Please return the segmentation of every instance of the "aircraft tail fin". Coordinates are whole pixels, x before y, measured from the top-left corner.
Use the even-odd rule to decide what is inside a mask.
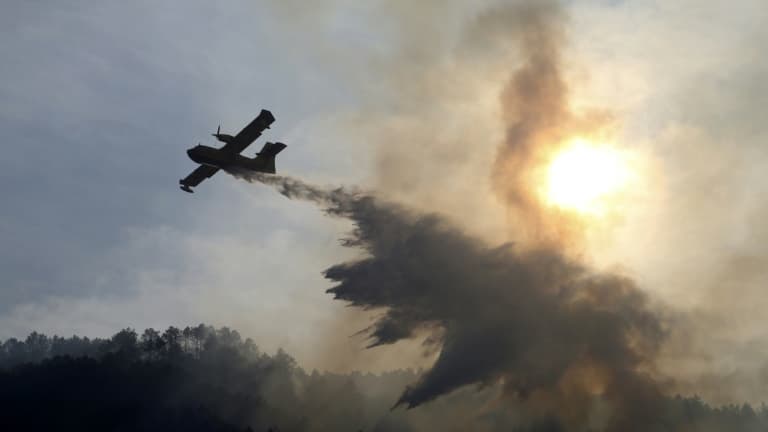
[[[262,172],[272,173],[276,173],[275,160],[276,155],[286,148],[288,146],[280,142],[276,143],[267,142],[257,154],[256,160],[259,165]]]
[[[278,143],[266,142],[263,147],[257,154],[257,155],[261,157],[265,157],[274,159],[278,153],[279,153],[287,147],[285,144],[277,142]]]

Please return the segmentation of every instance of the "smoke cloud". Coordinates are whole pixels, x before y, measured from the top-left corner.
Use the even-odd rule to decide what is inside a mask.
[[[501,95],[501,113],[505,135],[491,164],[491,186],[508,211],[508,238],[527,240],[524,247],[508,244],[490,246],[436,213],[408,209],[359,190],[321,188],[289,177],[236,173],[248,180],[270,184],[286,197],[317,202],[328,214],[351,219],[355,227],[343,244],[364,250],[365,258],[328,267],[324,275],[336,284],[327,292],[352,306],[380,313],[366,330],[372,348],[429,334],[429,340],[440,348],[435,363],[403,391],[394,405],[414,408],[467,386],[501,386],[506,399],[521,406],[530,421],[554,416],[561,425],[576,429],[641,430],[655,422],[650,412],[659,412],[664,388],[654,377],[654,360],[666,335],[664,321],[630,279],[617,275],[593,272],[561,250],[570,228],[567,220],[547,212],[540,204],[532,185],[546,159],[572,134],[595,132],[604,122],[604,116],[573,114],[568,105],[568,89],[561,72],[561,50],[565,17],[557,2],[521,2],[488,10],[475,19],[464,42],[467,48],[511,45],[519,59]],[[400,197],[391,186],[424,172],[406,167],[414,149],[407,139],[386,139],[386,163],[378,166],[383,192]],[[439,194],[440,185],[428,180],[417,186]],[[404,127],[389,133],[420,136],[416,128]],[[436,145],[425,142],[420,151],[430,151]],[[423,161],[429,173],[430,154]]]
[[[434,365],[403,391],[395,406],[416,407],[468,385],[502,385],[507,396],[536,414],[557,416],[566,425],[585,428],[596,421],[609,430],[638,430],[662,396],[662,389],[652,376],[653,360],[665,335],[663,320],[650,307],[644,294],[628,279],[617,275],[594,273],[551,248],[520,251],[510,244],[492,247],[466,235],[438,215],[417,213],[364,193],[317,187],[289,177],[256,175],[246,179],[270,184],[288,198],[309,200],[320,204],[328,214],[351,219],[355,227],[344,244],[361,248],[367,254],[363,259],[331,266],[324,275],[337,284],[327,292],[353,306],[382,312],[366,331],[373,347],[416,337],[418,333],[429,332],[441,347]]]
[[[595,136],[605,132],[611,124],[609,112],[602,110],[574,112],[570,106],[568,85],[564,76],[562,50],[565,43],[566,15],[557,1],[522,2],[513,7],[504,7],[491,10],[480,17],[474,27],[483,31],[476,31],[475,38],[489,38],[507,28],[515,29],[511,38],[516,48],[518,62],[502,91],[500,98],[505,135],[498,149],[492,170],[493,189],[508,208],[508,215],[513,230],[521,231],[523,227],[528,229],[524,232],[516,233],[516,238],[537,243],[566,243],[579,233],[578,220],[542,205],[537,186],[545,181],[543,171],[555,152],[562,148],[570,138]]]
[[[321,203],[328,213],[353,220],[357,228],[344,243],[365,249],[367,258],[329,268],[325,276],[338,284],[329,292],[354,306],[381,313],[367,331],[373,348],[431,333],[440,350],[434,365],[402,394],[396,404],[412,408],[468,385],[502,385],[507,396],[525,406],[528,413],[556,413],[568,426],[597,429],[629,430],[646,428],[669,383],[657,377],[653,366],[668,332],[662,311],[649,305],[649,299],[626,277],[592,271],[570,253],[572,245],[581,246],[582,220],[542,205],[537,189],[548,161],[571,137],[598,138],[612,134],[615,124],[610,110],[574,108],[564,56],[568,18],[558,1],[517,1],[486,9],[463,28],[456,48],[462,59],[446,58],[423,47],[450,44],[448,37],[427,38],[417,27],[404,29],[404,44],[423,55],[395,59],[377,83],[395,108],[394,113],[364,111],[354,122],[369,125],[364,137],[377,145],[376,196],[356,191],[323,189],[285,177],[260,178],[287,196]],[[488,238],[514,240],[515,245],[493,246],[474,237],[480,230]],[[503,224],[488,224],[483,219],[501,206]],[[678,343],[683,370],[690,366],[691,350]],[[692,190],[680,190],[673,199],[686,206]],[[657,267],[667,266],[665,255],[647,252]],[[481,104],[471,94],[493,95],[493,103]],[[408,205],[408,210],[380,199],[381,195]],[[689,317],[679,317],[676,327],[691,325]],[[422,17],[422,9],[407,12]],[[497,123],[487,120],[496,113]],[[688,292],[691,284],[679,284]],[[498,63],[505,62],[500,75]]]

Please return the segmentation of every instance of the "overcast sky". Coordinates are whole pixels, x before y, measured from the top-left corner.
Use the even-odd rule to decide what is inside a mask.
[[[475,53],[462,40],[463,30],[494,1],[463,2],[345,1],[234,1],[10,2],[0,16],[0,122],[4,142],[0,165],[0,337],[23,336],[30,331],[104,336],[122,328],[206,323],[233,326],[270,351],[283,346],[310,366],[336,368],[419,364],[417,351],[406,347],[367,353],[345,365],[336,352],[356,352],[363,342],[345,337],[366,324],[365,318],[330,300],[321,270],[356,255],[338,244],[349,223],[328,218],[311,205],[286,200],[272,190],[220,174],[202,184],[193,196],[179,191],[176,182],[195,167],[183,152],[196,143],[213,144],[211,134],[220,123],[224,132],[235,133],[265,107],[278,119],[263,138],[288,143],[276,162],[279,171],[324,184],[352,184],[379,189],[407,203],[446,213],[481,235],[491,230],[488,166],[498,144],[497,93],[515,60],[503,50]],[[690,339],[695,346],[670,351],[670,359],[698,354],[697,373],[729,373],[743,388],[750,373],[768,370],[763,359],[768,350],[768,334],[760,322],[765,306],[768,198],[765,110],[768,100],[768,66],[763,51],[768,42],[768,13],[763,1],[594,1],[563,1],[568,19],[566,56],[574,106],[606,108],[616,117],[621,145],[643,152],[652,162],[652,193],[637,192],[638,199],[594,249],[597,264],[624,268],[661,301],[703,316]],[[403,172],[397,179],[381,173],[392,170],[392,153]],[[756,399],[760,390],[748,388],[735,396]],[[402,159],[404,145],[421,157]]]
[[[62,334],[78,333],[104,336],[119,328],[192,324],[201,321],[243,327],[244,333],[258,333],[247,326],[284,326],[287,332],[264,328],[264,335],[291,338],[333,313],[320,272],[340,255],[337,238],[344,229],[309,207],[287,202],[270,190],[239,183],[224,175],[207,182],[196,196],[180,193],[176,182],[194,168],[183,151],[200,141],[211,145],[210,133],[221,123],[223,132],[235,133],[265,107],[278,118],[265,139],[288,141],[291,149],[278,160],[280,169],[340,182],[365,174],[352,159],[357,152],[327,133],[313,137],[312,130],[350,102],[341,84],[314,66],[317,53],[297,51],[268,3],[232,2],[213,8],[206,2],[109,2],[99,3],[20,2],[6,8],[2,18],[0,53],[6,58],[0,76],[0,122],[6,142],[0,164],[3,204],[0,211],[2,288],[0,292],[1,336],[22,335],[34,328]],[[298,311],[301,323],[289,326],[285,310]]]

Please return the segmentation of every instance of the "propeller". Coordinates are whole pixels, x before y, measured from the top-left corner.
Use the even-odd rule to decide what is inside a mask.
[[[220,134],[220,128],[221,126],[219,125],[215,134],[210,134],[215,137]]]

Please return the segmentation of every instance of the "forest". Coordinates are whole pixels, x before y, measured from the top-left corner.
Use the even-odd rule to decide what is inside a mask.
[[[498,401],[507,399],[498,385],[464,389],[412,410],[390,408],[406,387],[418,379],[419,371],[399,370],[381,374],[360,373],[340,374],[303,370],[289,354],[281,350],[273,354],[262,353],[253,341],[228,328],[216,328],[202,324],[195,327],[170,327],[161,332],[149,328],[140,334],[132,329],[125,329],[106,339],[73,336],[68,338],[32,333],[25,340],[7,339],[0,346],[0,430],[201,431],[379,431],[484,430],[553,431],[567,430],[555,417],[522,418],[512,399],[501,407]],[[696,397],[675,396],[668,399],[664,411],[658,414],[658,430],[681,431],[768,431],[768,410],[764,405],[756,408],[746,404],[713,407]]]

